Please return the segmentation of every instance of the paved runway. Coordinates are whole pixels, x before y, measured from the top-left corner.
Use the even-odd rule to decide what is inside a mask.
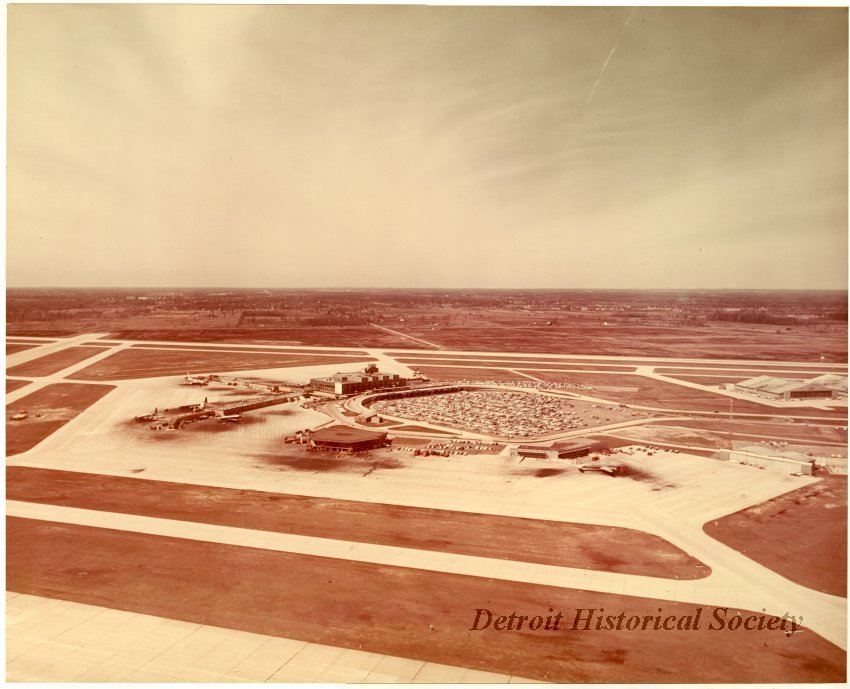
[[[10,592],[6,594],[7,623],[6,628],[7,681],[83,682],[228,682],[417,683],[537,683],[535,680],[356,650],[199,624],[56,599]]]

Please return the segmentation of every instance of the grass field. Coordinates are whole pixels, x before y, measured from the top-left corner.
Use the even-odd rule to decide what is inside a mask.
[[[276,532],[521,561],[666,578],[695,579],[709,575],[709,569],[679,549],[654,535],[630,529],[509,517],[262,492],[186,485],[177,483],[20,467],[7,467],[7,499],[118,512]]]
[[[743,368],[727,367],[720,367],[701,364],[697,367],[684,368],[678,367],[657,367],[654,372],[666,375],[720,375],[747,378],[768,375],[779,377],[800,378],[810,378],[821,375],[826,372],[847,375],[847,369],[839,367],[813,370],[800,368],[790,364],[783,366]]]
[[[622,374],[613,375],[578,372],[542,371],[528,371],[528,375],[542,382],[595,386],[602,386],[604,390],[592,391],[588,394],[613,401],[648,406],[687,410],[729,412],[729,398],[641,376]],[[527,379],[504,369],[432,367],[418,367],[422,374],[436,381],[451,380],[475,380],[522,381]],[[776,412],[773,408],[750,402],[735,400],[734,407],[738,412],[760,413],[770,415]]]
[[[664,361],[659,362],[615,357],[597,360],[551,356],[526,357],[485,354],[442,354],[438,352],[416,353],[388,352],[388,355],[401,360],[435,365],[448,364],[475,366],[505,366],[527,368],[532,368],[538,364],[563,364],[562,368],[575,368],[583,365],[598,366],[603,370],[613,367],[627,367],[631,370],[635,366],[654,366],[659,373],[714,374],[741,373],[742,365],[734,361],[727,363],[699,363],[674,365],[674,362]],[[766,364],[746,367],[744,373],[752,376],[768,374],[782,375],[785,370],[798,372],[809,377],[819,375],[825,371],[846,374],[848,367],[839,365],[811,367],[792,364]]]
[[[585,384],[595,386],[612,386],[616,380],[623,386],[633,386],[638,388],[636,392],[620,391],[610,389],[588,393],[596,396],[615,401],[631,404],[677,410],[714,411],[728,415],[730,411],[730,398],[717,394],[641,376],[620,375],[612,376],[588,373],[580,373],[534,372],[534,376],[542,380],[559,383]],[[818,416],[822,415],[839,417],[846,414],[846,410],[833,412],[806,408],[795,409],[790,411],[753,402],[735,399],[732,408],[734,412],[773,415],[793,414]]]
[[[8,375],[34,377],[51,375],[93,356],[103,352],[105,348],[81,347],[70,347],[12,367],[6,370]]]
[[[801,327],[791,331],[776,332],[775,328],[761,326],[719,325],[708,328],[588,324],[585,319],[576,319],[576,325],[562,326],[496,325],[485,323],[468,326],[409,328],[399,326],[394,329],[452,350],[630,356],[791,361],[819,363],[821,355],[828,362],[847,362],[847,333],[823,333]]]
[[[731,433],[735,436],[756,437],[760,436],[791,441],[795,440],[802,443],[811,442],[846,445],[848,437],[847,431],[832,425],[823,426],[819,425],[779,423],[760,423],[740,421],[731,421],[727,419],[709,420],[693,420],[659,422],[666,426],[675,426],[713,431],[724,434]]]
[[[312,355],[227,352],[203,352],[176,350],[138,349],[125,349],[75,373],[68,378],[80,380],[118,380],[165,376],[219,372],[339,364],[348,364],[353,370],[361,363],[375,360],[368,357],[355,358],[351,357]]]
[[[24,324],[12,323],[7,322],[6,330],[7,337],[11,337],[21,339],[29,337],[31,338],[40,337],[48,338],[69,337],[81,334],[82,331],[78,328],[44,326],[22,323]]]
[[[341,347],[405,347],[413,345],[411,340],[374,327],[364,326],[347,327],[343,326],[292,327],[284,328],[275,327],[227,328],[214,328],[204,329],[190,327],[179,328],[121,329],[113,332],[108,336],[112,339],[125,340],[155,340],[179,342],[205,342],[261,344],[274,344]]]
[[[829,594],[847,597],[847,476],[828,478],[704,525],[705,532],[709,535],[797,583]]]
[[[582,364],[574,364],[552,363],[546,360],[528,361],[512,360],[498,361],[497,366],[520,369],[564,370],[589,371],[634,372],[634,367],[629,366]],[[493,365],[486,361],[481,362],[457,359],[398,358],[399,362],[415,367],[436,365],[441,366],[464,366],[468,367]]]
[[[630,596],[590,592],[353,561],[10,517],[7,528],[8,591],[51,597],[240,630],[544,680],[566,682],[843,682],[847,654],[811,632],[785,637],[780,631],[709,631],[707,611],[699,629],[685,631],[587,631],[565,624],[560,631],[471,631],[477,608],[487,608],[496,614],[547,615],[560,610],[573,621],[576,609],[604,609],[612,614],[643,615],[695,615],[695,605]]]
[[[393,429],[393,431],[402,431],[424,433],[429,433],[439,435],[444,435],[453,436],[458,434],[447,431],[413,425],[406,425],[404,426],[399,426]]]
[[[6,379],[6,393],[8,393],[26,386],[32,382],[27,380]]]
[[[39,345],[22,344],[12,343],[6,343],[6,356],[16,353],[34,348]]]
[[[13,421],[6,419],[6,455],[11,456],[29,450],[81,413],[114,388],[115,386],[66,383],[58,383],[45,386],[7,406],[7,414],[13,411],[26,410],[29,415],[25,420]]]
[[[729,383],[737,383],[743,380],[761,375],[767,375],[762,372],[749,375],[713,375],[699,374],[691,375],[662,373],[666,377],[707,386],[720,386]],[[803,374],[783,374],[779,376],[784,378],[805,379],[812,376]]]
[[[473,380],[510,381],[528,381],[529,379],[516,373],[502,369],[494,368],[461,368],[425,366],[415,367],[425,376],[435,381]]]
[[[37,346],[47,344],[51,344],[55,342],[55,340],[45,340],[25,339],[11,336],[7,336],[7,342],[11,344],[26,344],[33,345]]]
[[[219,345],[197,344],[193,345],[152,343],[148,344],[132,344],[133,348],[185,350],[196,351],[223,351],[255,353],[297,354],[325,354],[337,356],[368,356],[367,352],[354,350],[319,350],[273,347],[248,347],[236,345]]]

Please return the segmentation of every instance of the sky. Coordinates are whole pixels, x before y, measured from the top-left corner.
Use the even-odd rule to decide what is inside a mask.
[[[847,9],[664,8],[168,5],[10,5],[8,9],[7,280],[9,287],[305,287],[846,289],[848,220]]]

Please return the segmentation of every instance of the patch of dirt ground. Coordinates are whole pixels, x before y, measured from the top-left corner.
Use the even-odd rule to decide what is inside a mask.
[[[707,534],[793,581],[802,585],[829,594],[847,597],[847,476],[830,476],[816,483],[790,492],[763,503],[705,524],[704,529]]]

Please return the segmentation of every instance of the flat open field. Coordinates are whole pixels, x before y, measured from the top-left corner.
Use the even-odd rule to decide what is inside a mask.
[[[6,457],[29,450],[81,413],[114,388],[115,386],[66,383],[58,383],[46,386],[23,397],[7,407],[7,413],[13,410],[26,410],[29,414],[28,418],[18,421],[6,420]]]
[[[328,350],[324,352],[320,350],[273,347],[247,347],[236,345],[209,345],[205,344],[197,345],[169,344],[152,343],[150,344],[132,344],[132,348],[185,350],[198,351],[222,351],[256,353],[297,354],[308,354],[312,355],[325,354],[339,356],[368,356],[368,352],[353,350]]]
[[[403,426],[398,426],[392,430],[395,432],[398,431],[417,432],[434,434],[439,435],[447,435],[452,436],[457,434],[447,431],[413,425],[405,425]]]
[[[388,324],[390,329],[450,350],[596,355],[763,360],[768,361],[821,361],[843,363],[847,361],[847,337],[837,332],[822,332],[799,325],[791,332],[770,327],[718,324],[705,328],[665,326],[613,325],[588,324],[586,319],[576,319],[576,324],[568,326],[531,326],[520,321],[515,325],[500,325],[489,322],[468,326],[407,327],[402,324]],[[159,327],[111,328],[109,323],[81,325],[76,331],[28,330],[23,335],[65,336],[100,330],[110,332],[109,339],[132,340],[155,340],[179,342],[218,342],[346,347],[428,348],[421,342],[371,326],[254,327],[246,328],[224,327],[203,328],[193,324],[168,328]]]
[[[834,476],[704,525],[704,532],[793,581],[816,590],[844,597],[847,593],[847,477]]]
[[[611,400],[631,404],[677,410],[712,411],[729,414],[730,410],[730,398],[724,396],[642,376],[620,375],[613,377],[600,374],[580,373],[568,373],[544,372],[534,372],[535,377],[548,382],[580,384],[605,387],[614,385],[614,380],[618,380],[621,386],[634,386],[638,391],[619,391],[612,388],[588,394]],[[790,414],[812,416],[846,416],[846,410],[827,411],[808,408],[784,409],[738,399],[734,399],[732,408],[734,412],[773,415]]]
[[[31,383],[31,381],[25,380],[10,379],[6,379],[6,393],[8,393],[21,388]]]
[[[726,363],[701,362],[690,364],[681,363],[673,366],[671,362],[660,362],[614,357],[610,359],[593,360],[552,356],[525,357],[519,356],[505,356],[486,354],[443,354],[439,352],[429,352],[420,354],[397,352],[391,352],[386,354],[401,361],[437,365],[494,366],[516,368],[535,368],[537,364],[562,364],[561,368],[571,369],[589,365],[604,370],[626,367],[629,371],[636,366],[653,366],[658,373],[711,374],[742,373],[740,364],[733,361]],[[762,375],[766,373],[780,375],[785,371],[796,371],[807,378],[827,372],[846,374],[848,367],[839,365],[834,366],[810,365],[780,364],[772,365],[767,364],[750,366],[743,372],[753,376]]]
[[[565,624],[560,631],[470,631],[478,607],[500,614],[548,615],[551,608],[573,621],[576,609],[603,608],[612,614],[643,615],[694,615],[697,606],[645,598],[598,593],[389,566],[10,517],[7,522],[8,589],[177,619],[544,680],[568,682],[843,682],[847,654],[809,631],[788,637],[778,631],[710,631],[711,608],[703,612],[701,628],[688,631],[584,631]]]
[[[46,344],[50,344],[55,342],[55,340],[45,340],[25,339],[13,337],[7,337],[7,342],[13,344],[27,344],[36,346]]]
[[[794,361],[817,363],[822,355],[827,362],[847,362],[847,337],[840,332],[822,333],[803,327],[790,331],[776,332],[776,328],[759,326],[717,325],[706,328],[587,324],[586,319],[576,319],[576,326],[498,326],[487,323],[473,326],[429,327],[414,327],[392,326],[396,330],[452,350],[545,353],[570,353],[586,355],[620,355],[627,356]]]
[[[762,437],[783,440],[794,440],[802,442],[831,443],[839,445],[846,445],[848,438],[847,431],[835,426],[828,426],[781,423],[762,423],[722,420],[694,420],[688,420],[659,422],[666,426],[675,426],[696,429],[703,429],[725,434],[731,433],[735,436]]]
[[[539,520],[252,491],[197,486],[175,483],[11,466],[7,471],[7,499],[216,524],[260,530],[456,553],[486,557],[667,578],[692,579],[708,576],[709,568],[657,536],[630,529]]]
[[[654,372],[665,375],[726,375],[743,379],[764,375],[771,375],[779,377],[798,378],[811,378],[827,372],[833,372],[846,375],[848,369],[844,368],[814,369],[802,369],[793,365],[751,368],[751,369],[728,367],[721,368],[701,364],[693,367],[657,367]]]
[[[621,429],[615,433],[620,436],[633,439],[637,443],[658,446],[693,446],[716,450],[730,448],[730,439],[725,435],[712,433],[708,431],[684,428],[671,428],[660,426],[640,426]]]
[[[588,371],[634,372],[634,367],[611,365],[575,364],[552,363],[544,360],[539,360],[535,362],[525,362],[514,359],[498,362],[499,366],[518,369],[544,369]],[[418,367],[427,365],[450,366],[475,366],[480,364],[474,361],[454,359],[436,359],[398,358],[398,362]]]
[[[374,327],[366,326],[347,327],[343,326],[315,326],[282,328],[268,327],[253,327],[244,329],[230,328],[218,328],[202,329],[187,327],[168,329],[120,329],[109,334],[110,339],[127,340],[155,340],[181,342],[222,342],[257,344],[275,344],[342,347],[404,347],[411,346],[411,340]]]
[[[616,357],[609,360],[589,361],[585,358],[578,358],[553,355],[549,356],[540,355],[535,357],[516,355],[482,354],[466,353],[445,353],[431,350],[424,352],[386,352],[387,355],[398,359],[406,359],[420,361],[424,363],[433,363],[437,365],[441,363],[458,363],[467,365],[500,366],[505,365],[509,362],[518,366],[536,363],[583,364],[589,364],[623,365],[630,366],[645,365],[646,361],[624,359]]]
[[[338,364],[354,365],[375,360],[369,357],[348,357],[315,355],[218,352],[203,352],[176,350],[137,349],[124,349],[68,377],[79,380],[119,380],[178,375],[233,371]]]
[[[529,378],[507,370],[495,368],[460,368],[424,366],[415,366],[423,375],[435,381],[473,380],[506,381],[528,381]]]
[[[84,330],[80,328],[76,328],[44,326],[22,323],[24,324],[13,323],[7,322],[6,332],[7,336],[20,339],[28,337],[69,337],[81,334]]]
[[[770,375],[763,372],[756,372],[749,375],[718,375],[696,374],[676,374],[662,373],[666,377],[707,386],[720,386],[729,383],[737,383],[743,380],[761,375]],[[812,374],[790,374],[782,373],[777,375],[782,378],[805,379],[812,377]]]
[[[24,351],[34,348],[39,345],[19,344],[14,344],[6,343],[6,356],[19,352]]]
[[[12,367],[6,370],[8,375],[34,377],[51,375],[90,357],[103,352],[105,348],[85,347],[70,347]]]

